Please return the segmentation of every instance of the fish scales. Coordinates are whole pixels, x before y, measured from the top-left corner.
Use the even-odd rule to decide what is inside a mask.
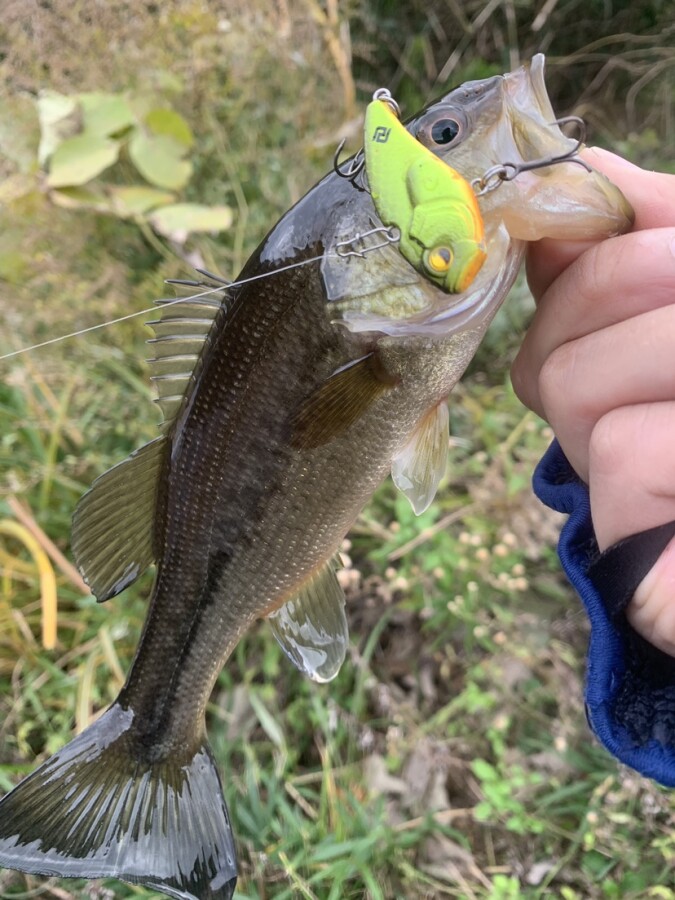
[[[347,622],[332,559],[363,506],[389,472],[418,514],[430,504],[447,463],[447,399],[516,276],[527,241],[543,237],[596,239],[629,229],[633,211],[605,177],[576,165],[540,166],[539,157],[568,157],[575,144],[560,133],[544,87],[542,56],[528,67],[460,87],[416,115],[405,125],[416,143],[398,131],[406,167],[386,228],[360,167],[327,176],[281,219],[245,265],[240,284],[225,291],[221,303],[189,297],[180,308],[164,306],[155,328],[153,374],[165,418],[161,436],[97,479],[76,510],[73,527],[73,553],[100,601],[123,591],[154,560],[158,569],[144,629],[126,684],[111,709],[0,800],[0,865],[38,874],[93,878],[112,876],[185,900],[231,900],[237,877],[234,842],[219,775],[206,739],[205,710],[216,677],[239,640],[257,618],[266,618],[291,661],[319,681],[335,675],[347,649]],[[471,199],[446,230],[435,194],[424,189],[426,172],[453,180],[444,196]],[[470,185],[503,162],[535,162],[535,167],[475,199]],[[468,256],[459,278],[451,277],[453,252],[468,235]],[[383,137],[379,128],[363,136],[372,180],[378,179],[378,157],[369,156],[369,142]],[[383,130],[404,128],[390,114]],[[391,222],[399,229],[401,249],[392,238]]]
[[[130,681],[120,698],[150,724],[157,706],[172,710],[173,720],[164,722],[166,733],[181,741],[194,730],[195,710],[203,710],[224,661],[250,624],[295,591],[300,583],[337,550],[344,535],[360,511],[363,496],[372,493],[388,473],[391,459],[427,407],[445,397],[468,361],[465,342],[454,336],[431,344],[423,338],[410,338],[407,347],[394,346],[386,357],[401,382],[377,400],[351,430],[323,447],[298,451],[289,445],[294,412],[334,371],[368,348],[332,325],[317,263],[289,273],[282,287],[269,280],[242,290],[231,300],[194,391],[194,398],[174,440],[167,504],[169,511],[158,582],[148,622],[156,623],[154,634],[146,630]],[[163,622],[170,618],[185,623],[168,644]],[[170,677],[162,661],[175,658],[176,679]],[[316,245],[304,252],[315,257]],[[188,597],[185,611],[179,606]]]

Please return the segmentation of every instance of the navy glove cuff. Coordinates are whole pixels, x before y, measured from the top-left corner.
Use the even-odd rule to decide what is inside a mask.
[[[554,442],[538,466],[533,481],[535,492],[545,504],[570,516],[561,533],[558,551],[565,572],[582,599],[591,623],[586,688],[586,705],[589,722],[598,739],[622,762],[668,786],[675,786],[675,659],[661,652],[637,635],[626,619],[624,611],[638,584],[647,573],[675,532],[675,522],[628,538],[600,554],[592,527],[588,489],[572,469],[558,444]]]

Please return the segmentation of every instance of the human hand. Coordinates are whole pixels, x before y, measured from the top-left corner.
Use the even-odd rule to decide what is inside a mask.
[[[513,386],[521,400],[550,423],[572,467],[589,486],[593,522],[600,550],[628,536],[675,519],[675,176],[645,171],[604,150],[586,150],[583,156],[621,188],[637,212],[633,232],[594,244],[542,241],[531,246],[528,259],[528,279],[537,303],[537,311],[512,370]],[[675,657],[675,539],[639,586],[626,612],[635,630],[659,648]]]

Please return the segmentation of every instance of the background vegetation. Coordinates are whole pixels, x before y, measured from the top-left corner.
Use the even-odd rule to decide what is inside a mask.
[[[593,742],[583,717],[582,682],[587,629],[577,601],[562,579],[553,549],[560,521],[534,501],[528,485],[532,470],[551,436],[548,428],[520,406],[509,386],[508,366],[525,329],[531,301],[521,285],[500,315],[452,402],[451,476],[434,507],[417,520],[387,483],[362,515],[345,549],[352,562],[344,576],[352,634],[350,659],[329,686],[309,685],[285,660],[263,625],[244,638],[222,674],[210,707],[210,734],[225,780],[242,862],[238,898],[603,898],[674,897],[675,803],[669,794],[618,766]],[[639,162],[675,171],[675,37],[673,0],[410,0],[165,1],[1,0],[0,30],[0,354],[151,306],[168,277],[184,277],[198,263],[232,278],[269,227],[323,173],[341,136],[358,147],[361,109],[374,87],[389,85],[408,113],[453,83],[511,69],[539,49],[548,53],[548,81],[556,110],[585,116],[594,141],[617,148]],[[157,432],[143,342],[148,332],[136,319],[0,363],[0,793],[7,790],[111,700],[123,681],[143,621],[150,579],[100,608],[57,552],[69,555],[69,520],[77,498],[95,476]],[[102,90],[125,98],[141,118],[153,109],[172,110],[195,137],[178,157],[191,165],[171,199],[230,209],[232,225],[215,236],[180,228],[155,228],[151,206],[113,205],[119,188],[141,183],[132,153],[121,145],[115,165],[91,178],[96,200],[75,191],[57,194],[39,163],[40,130],[36,102],[46,90],[69,97]],[[126,898],[150,894],[113,881],[97,884],[38,879],[0,871],[0,897]],[[43,647],[41,601],[58,594],[57,638],[53,650]]]

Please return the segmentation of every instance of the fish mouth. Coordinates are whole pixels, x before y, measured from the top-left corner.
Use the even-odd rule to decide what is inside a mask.
[[[469,272],[456,293],[439,292],[428,279],[412,278],[409,265],[401,269],[402,256],[391,246],[361,266],[358,274],[345,279],[344,269],[325,264],[329,299],[342,301],[337,320],[353,332],[382,333],[391,336],[446,336],[470,331],[484,331],[516,278],[525,250],[524,242],[550,238],[562,240],[597,240],[631,230],[635,213],[619,189],[598,171],[576,159],[580,143],[565,135],[553,110],[544,81],[544,55],[538,54],[526,65],[511,73],[462,84],[412,118],[407,125],[412,134],[474,187],[484,224],[487,259],[479,272]],[[492,181],[493,190],[480,191],[480,182],[497,169],[506,172],[511,179]],[[457,128],[448,141],[435,125],[450,120]],[[369,266],[368,277],[363,276],[363,265]]]
[[[500,126],[493,134],[496,164],[518,164],[551,159],[551,165],[517,174],[512,181],[503,183],[481,200],[483,215],[499,214],[512,238],[526,240],[537,240],[544,237],[569,240],[602,238],[629,231],[634,221],[633,209],[620,190],[601,173],[572,154],[579,143],[563,134],[549,99],[544,80],[544,55],[538,53],[530,63],[502,78],[503,113]],[[564,156],[570,157],[562,161],[553,161]]]

